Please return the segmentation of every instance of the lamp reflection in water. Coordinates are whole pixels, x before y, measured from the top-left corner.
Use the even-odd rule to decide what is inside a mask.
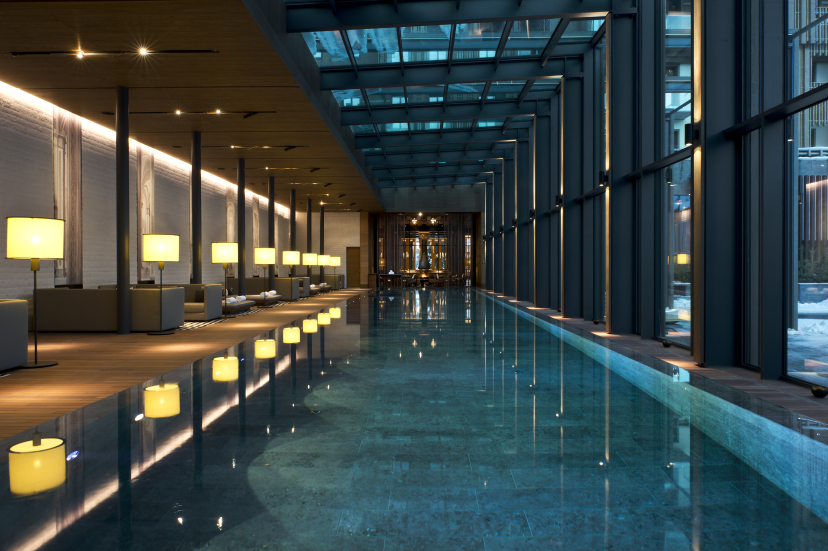
[[[238,357],[230,357],[226,351],[224,357],[213,358],[212,380],[216,382],[233,382],[238,380],[239,372],[239,361]]]
[[[331,321],[330,323],[331,315],[328,313],[320,312],[317,317],[317,321],[320,326],[330,325]]]
[[[303,322],[302,333],[316,333],[318,328],[317,320],[311,319],[304,319]]]
[[[341,309],[337,307],[333,307],[329,309],[329,314],[331,319],[340,319],[341,317]]]
[[[288,327],[283,329],[283,342],[286,344],[296,344],[300,342],[300,329],[297,327]]]
[[[58,438],[42,438],[40,434],[36,432],[32,440],[14,445],[9,449],[9,473],[11,494],[19,496],[28,496],[48,491],[57,488],[66,481],[66,465],[65,440]]]
[[[162,378],[158,385],[151,386],[144,388],[144,413],[146,418],[165,418],[174,416],[180,414],[180,395],[178,383],[166,383]]]

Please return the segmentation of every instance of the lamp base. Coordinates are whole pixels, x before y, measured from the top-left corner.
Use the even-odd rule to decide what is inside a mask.
[[[58,365],[58,362],[54,361],[38,361],[36,362],[29,362],[20,366],[20,368],[41,368],[50,367]]]
[[[170,330],[166,331],[148,332],[147,335],[159,336],[160,335],[171,335],[177,333],[173,330]]]

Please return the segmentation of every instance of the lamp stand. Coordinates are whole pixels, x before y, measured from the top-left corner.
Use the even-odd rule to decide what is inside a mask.
[[[159,273],[160,277],[159,294],[159,331],[149,332],[146,334],[155,336],[176,334],[174,330],[163,331],[163,279],[164,261],[159,261]]]
[[[58,362],[54,361],[38,361],[38,344],[37,340],[38,330],[37,303],[37,273],[40,269],[40,259],[33,259],[31,261],[31,268],[34,278],[33,298],[34,318],[34,362],[29,362],[20,367],[25,368],[43,368],[58,365]]]
[[[226,301],[228,297],[227,294],[227,275],[228,263],[224,263],[223,265],[225,277],[224,278],[224,288],[223,311],[223,318],[234,318],[236,315],[229,315],[226,313],[227,303]]]

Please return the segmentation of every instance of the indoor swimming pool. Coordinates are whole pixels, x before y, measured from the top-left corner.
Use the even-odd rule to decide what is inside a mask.
[[[828,427],[664,363],[604,343],[605,339],[558,327],[472,288],[373,291],[286,327],[281,327],[145,383],[37,427],[43,439],[63,439],[60,459],[13,466],[8,448],[32,439],[32,430],[3,441],[0,468],[0,550],[234,550],[238,549],[377,550],[741,550],[822,550],[828,548],[828,446]],[[32,482],[34,468],[56,472]]]

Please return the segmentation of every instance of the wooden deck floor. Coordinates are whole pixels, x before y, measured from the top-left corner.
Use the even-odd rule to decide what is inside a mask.
[[[120,335],[112,333],[44,333],[39,336],[39,359],[58,361],[60,365],[48,368],[10,371],[7,377],[0,378],[0,440],[148,380],[284,324],[364,292],[364,289],[345,289],[190,331],[181,331],[169,336],[149,336],[143,333]],[[30,358],[34,350],[30,334]]]

